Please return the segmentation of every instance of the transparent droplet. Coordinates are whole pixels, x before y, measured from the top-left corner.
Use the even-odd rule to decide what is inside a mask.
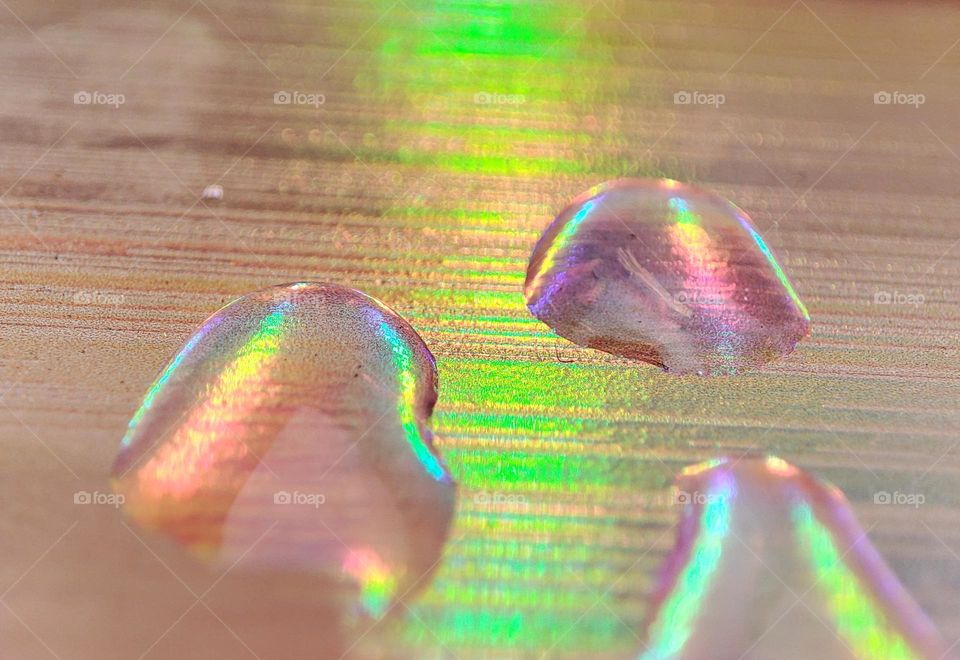
[[[528,268],[524,293],[530,311],[560,335],[581,345],[648,362],[679,374],[731,374],[745,367],[758,366],[790,352],[809,331],[809,314],[773,255],[744,212],[717,195],[670,180],[622,179],[602,184],[584,193],[558,215],[536,244]]]
[[[662,567],[648,619],[647,638],[641,660],[766,660],[943,658],[944,649],[936,631],[871,544],[840,490],[777,458],[749,456],[738,459],[722,459],[687,468],[677,480],[677,504],[683,507],[674,547]]]
[[[335,577],[357,587],[361,609],[374,617],[384,614],[397,597],[422,584],[439,560],[453,512],[454,484],[435,450],[427,423],[436,399],[436,371],[433,356],[409,324],[383,304],[355,290],[331,284],[299,283],[269,288],[241,297],[210,317],[163,370],[130,423],[112,472],[113,488],[124,497],[123,511],[142,527],[170,537],[202,557],[256,569],[302,570]]]

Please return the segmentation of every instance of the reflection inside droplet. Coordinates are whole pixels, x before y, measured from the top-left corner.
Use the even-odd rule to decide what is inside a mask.
[[[381,303],[355,290],[330,284],[299,283],[266,289],[237,299],[208,319],[161,373],[132,420],[113,469],[113,488],[125,497],[124,512],[143,527],[169,536],[203,557],[260,569],[302,570],[338,576],[356,585],[362,611],[381,617],[396,599],[423,582],[439,559],[453,510],[454,485],[434,449],[427,423],[436,399],[436,371],[432,355],[409,324]]]
[[[872,659],[941,658],[944,650],[937,633],[868,540],[841,492],[776,457],[746,457],[713,461],[688,468],[677,480],[677,503],[683,507],[674,548],[663,565],[653,600],[642,660],[691,659]]]
[[[622,179],[603,184],[584,193],[558,215],[536,244],[528,268],[524,293],[530,310],[560,335],[581,345],[648,362],[680,374],[730,374],[747,367],[760,365],[790,352],[809,329],[809,315],[771,252],[744,212],[717,195],[668,180]]]

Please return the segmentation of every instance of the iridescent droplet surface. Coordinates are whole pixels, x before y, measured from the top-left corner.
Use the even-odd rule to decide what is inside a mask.
[[[809,332],[809,315],[777,261],[744,212],[718,195],[666,179],[621,179],[598,185],[577,198],[557,216],[536,244],[527,269],[525,296],[530,311],[558,334],[583,346],[655,364],[677,374],[731,374],[745,367],[758,366],[792,351],[797,342]]]
[[[436,399],[436,371],[433,356],[409,324],[383,304],[353,289],[328,284],[299,283],[269,288],[241,297],[210,317],[163,370],[132,420],[113,469],[112,487],[125,498],[124,513],[144,528],[170,537],[203,557],[260,569],[301,570],[333,576],[357,587],[361,609],[377,617],[411,588],[422,585],[439,560],[453,512],[454,484],[434,449],[427,423]]]
[[[942,658],[944,650],[937,632],[872,546],[840,490],[775,457],[746,457],[713,461],[688,468],[677,480],[678,501],[683,507],[674,548],[664,562],[648,618],[646,648],[639,656],[644,660],[787,660]]]

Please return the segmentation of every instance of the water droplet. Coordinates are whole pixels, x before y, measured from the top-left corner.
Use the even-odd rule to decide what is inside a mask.
[[[654,593],[643,660],[724,659],[754,658],[773,659],[846,658],[871,659],[942,658],[943,649],[937,632],[870,543],[840,491],[776,457],[746,457],[713,461],[687,468],[677,480],[678,502],[683,508],[675,545],[662,567],[660,580]]]
[[[717,195],[670,180],[622,179],[604,183],[582,194],[557,216],[536,244],[527,271],[525,294],[529,310],[558,334],[581,345],[654,364],[677,374],[729,374],[788,354],[809,330],[809,315],[777,261],[744,212]]]
[[[205,187],[202,192],[201,196],[201,200],[221,201],[223,198],[224,191],[222,186],[218,184],[212,184]]]
[[[409,324],[383,304],[355,290],[331,284],[299,283],[269,288],[241,297],[210,317],[163,370],[130,423],[113,470],[113,489],[124,497],[124,513],[145,528],[169,536],[202,557],[256,569],[301,570],[340,577],[358,587],[361,610],[378,617],[410,589],[423,583],[440,558],[454,505],[454,484],[432,445],[432,436],[426,425],[436,399],[436,370],[432,354]]]

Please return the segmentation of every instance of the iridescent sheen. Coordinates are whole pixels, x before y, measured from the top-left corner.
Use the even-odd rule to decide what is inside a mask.
[[[944,657],[945,650],[935,629],[874,549],[840,491],[778,458],[751,456],[707,462],[687,469],[677,480],[678,502],[683,508],[675,546],[664,564],[652,603],[643,660],[711,660],[840,658],[893,660]]]
[[[234,301],[209,318],[164,369],[132,419],[113,470],[113,488],[125,497],[124,512],[143,527],[169,536],[199,555],[249,567],[315,571],[355,583],[361,608],[372,616],[382,616],[396,599],[424,579],[438,563],[453,512],[454,484],[432,445],[427,423],[436,399],[436,369],[432,355],[409,324],[383,304],[355,290],[331,284],[301,283],[267,288]]]
[[[529,310],[561,336],[585,346],[654,364],[674,373],[710,375],[735,373],[745,367],[755,367],[788,353],[809,330],[809,314],[782,269],[744,212],[717,195],[666,179],[621,179],[602,184],[581,195],[559,214],[536,244],[527,269],[525,295]]]

